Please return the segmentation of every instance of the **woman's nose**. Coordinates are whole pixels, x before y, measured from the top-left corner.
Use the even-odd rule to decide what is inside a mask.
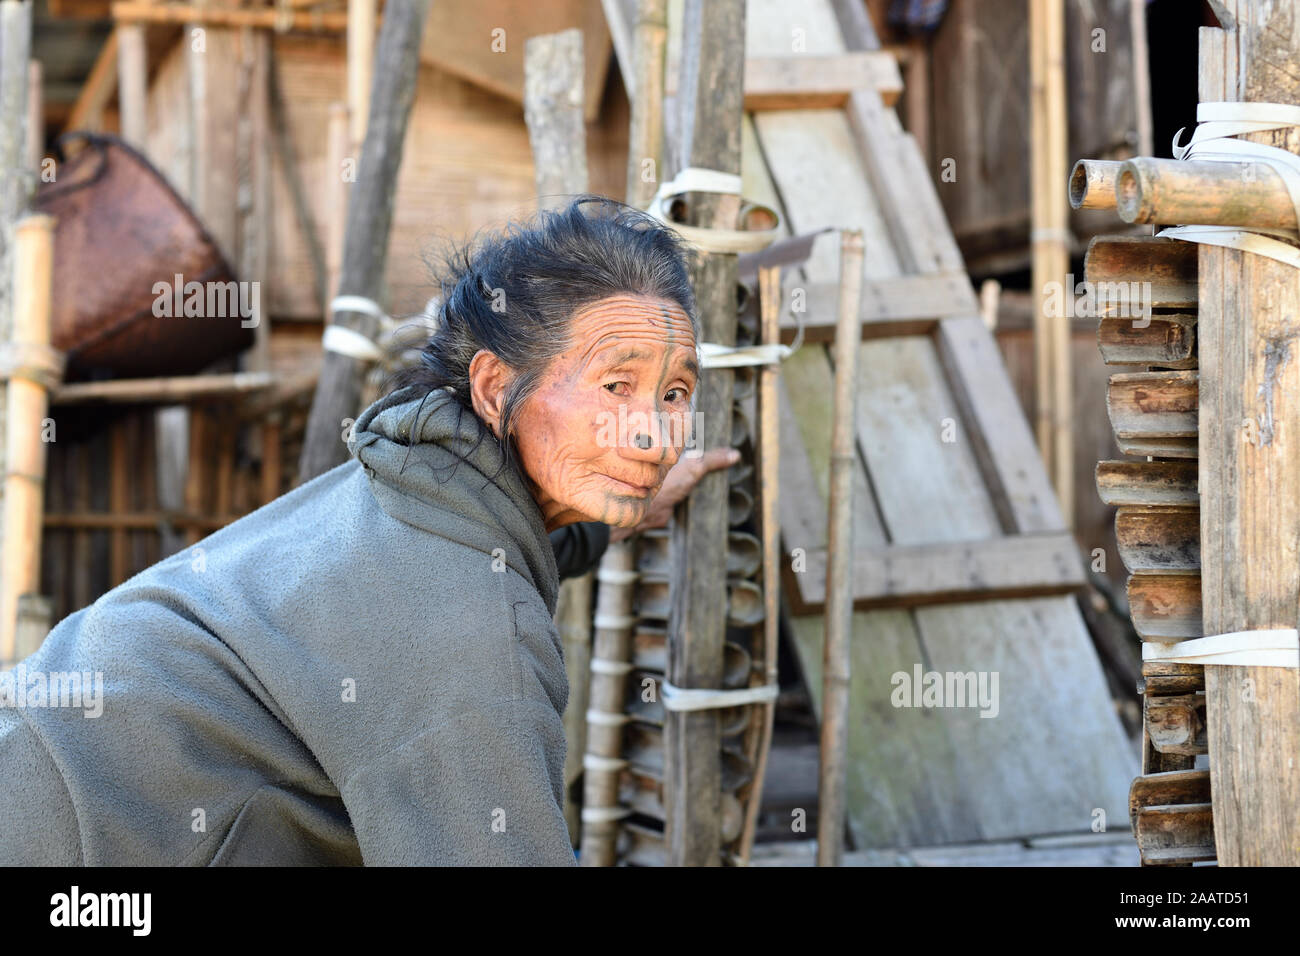
[[[628,412],[628,426],[626,440],[623,444],[623,455],[634,460],[675,463],[679,454],[681,442],[676,439],[671,414],[652,407],[630,408]]]

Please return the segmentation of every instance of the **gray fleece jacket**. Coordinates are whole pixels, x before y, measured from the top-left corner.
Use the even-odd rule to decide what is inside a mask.
[[[565,742],[561,718],[569,694],[560,642],[552,620],[558,588],[557,568],[540,512],[518,477],[503,469],[498,445],[448,392],[405,389],[374,403],[358,418],[348,444],[354,458],[135,576],[58,624],[37,652],[0,677],[0,864],[369,864],[574,865],[561,805]],[[89,686],[102,674],[102,706],[63,706],[73,671]]]

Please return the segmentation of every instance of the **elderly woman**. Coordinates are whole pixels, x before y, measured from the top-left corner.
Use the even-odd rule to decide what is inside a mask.
[[[38,704],[0,707],[0,864],[574,864],[561,805],[567,679],[554,624],[559,572],[548,534],[581,521],[636,529],[683,449],[681,422],[690,416],[699,373],[694,302],[677,236],[640,212],[611,201],[584,197],[530,225],[510,227],[455,260],[435,334],[397,388],[364,411],[347,437],[352,459],[141,573],[58,624],[38,652],[6,675],[30,691],[56,674],[102,675],[102,713]]]

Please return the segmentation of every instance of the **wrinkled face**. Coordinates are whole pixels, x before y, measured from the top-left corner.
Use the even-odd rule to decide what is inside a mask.
[[[690,439],[690,404],[699,378],[695,338],[688,315],[679,305],[668,300],[636,295],[618,295],[586,306],[574,314],[571,326],[572,347],[551,362],[535,393],[521,406],[513,432],[524,470],[530,477],[548,530],[575,521],[601,521],[614,526],[633,527],[641,521],[667,473]]]

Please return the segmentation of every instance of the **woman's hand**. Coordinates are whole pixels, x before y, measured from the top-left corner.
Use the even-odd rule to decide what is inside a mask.
[[[634,528],[612,527],[610,538],[611,543],[623,540],[646,529],[663,527],[667,525],[677,504],[688,496],[700,479],[709,472],[732,466],[740,460],[740,452],[730,448],[714,448],[697,457],[688,457],[683,455],[667,474],[659,491],[653,500],[642,522]]]

